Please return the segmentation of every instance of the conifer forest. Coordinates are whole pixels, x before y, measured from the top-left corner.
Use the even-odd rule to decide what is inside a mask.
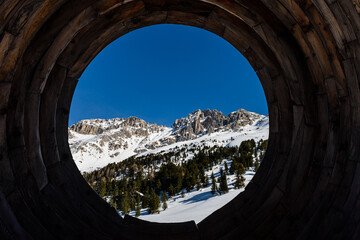
[[[218,194],[226,194],[229,190],[227,176],[231,175],[235,176],[234,188],[238,189],[245,187],[244,183],[245,179],[243,176],[248,169],[257,170],[265,153],[268,141],[262,140],[256,142],[252,139],[251,140],[243,141],[240,146],[225,147],[215,146],[187,146],[180,148],[177,147],[171,151],[157,153],[140,156],[131,157],[121,162],[110,164],[103,168],[92,172],[83,174],[84,178],[93,189],[112,206],[123,214],[127,214],[131,211],[136,211],[136,216],[140,216],[141,209],[146,209],[149,214],[159,213],[160,209],[166,210],[168,198],[178,194],[184,195],[184,193],[211,186],[211,192],[213,195]],[[220,171],[214,174],[213,169],[216,166],[221,166]]]

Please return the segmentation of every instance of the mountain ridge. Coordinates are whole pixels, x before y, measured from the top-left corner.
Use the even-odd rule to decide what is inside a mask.
[[[207,144],[220,138],[226,141],[220,144],[231,144],[230,138],[236,140],[240,135],[242,139],[247,139],[246,135],[257,128],[265,129],[265,134],[263,130],[259,137],[267,138],[268,126],[268,117],[266,116],[240,109],[225,115],[220,111],[207,109],[203,110],[198,109],[189,114],[185,118],[176,119],[170,127],[149,123],[137,117],[104,119],[92,119],[82,120],[74,124],[69,127],[69,144],[76,163],[81,171],[88,172],[106,165],[108,163],[121,161],[131,156],[178,144],[185,144],[190,141],[196,142],[199,139]]]

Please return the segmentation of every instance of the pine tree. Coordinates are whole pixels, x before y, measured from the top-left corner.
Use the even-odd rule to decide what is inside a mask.
[[[225,163],[224,162],[225,168],[225,172],[227,175],[228,171],[228,165],[226,161],[224,161]]]
[[[136,199],[133,198],[135,197],[130,197],[130,209],[132,210],[136,210]],[[133,195],[132,193],[131,195]]]
[[[139,193],[135,193],[137,194],[136,197],[136,203],[138,206],[141,202],[141,195]]]
[[[258,170],[259,166],[259,162],[256,160],[255,159],[254,166],[254,171],[256,172]]]
[[[159,193],[161,189],[162,185],[160,179],[158,179],[156,183],[156,191]]]
[[[102,197],[107,196],[106,183],[106,181],[104,180],[100,180],[99,184],[98,191],[97,191],[100,196]]]
[[[171,183],[169,187],[169,192],[168,192],[170,197],[174,196],[175,194],[175,189]]]
[[[207,175],[205,177],[205,181],[203,185],[203,187],[207,187],[209,184],[209,179]]]
[[[245,179],[242,175],[241,176],[239,171],[238,170],[236,173],[236,178],[234,186],[237,190],[238,189],[245,187]]]
[[[197,182],[197,178],[198,179],[196,174],[194,172],[191,176],[190,181],[191,183],[191,187],[190,191],[187,192],[189,192],[193,189]]]
[[[115,198],[113,197],[111,197],[109,203],[112,207],[116,209],[116,205]]]
[[[221,177],[218,177],[217,182],[219,182],[219,187],[217,188],[217,192],[220,196],[222,194],[222,190]]]
[[[245,174],[246,173],[246,169],[242,163],[240,163],[239,166],[238,170],[241,175]]]
[[[220,170],[220,177],[218,178],[219,184],[219,188],[218,190],[219,194],[226,193],[228,192],[227,178],[226,174],[222,169],[221,167]]]
[[[122,198],[121,203],[121,212],[124,214],[128,214],[130,209],[130,200],[127,192],[126,191]]]
[[[227,181],[227,176],[225,171],[222,177],[222,186],[223,184],[222,189],[223,193],[228,193],[229,191]]]
[[[149,214],[155,213],[159,212],[160,200],[159,196],[155,193],[153,189],[151,189],[149,202],[149,206],[148,210]]]
[[[236,175],[234,186],[235,189],[240,189],[241,188],[240,185],[240,178],[241,176],[237,170]]]
[[[234,174],[239,167],[239,164],[235,161],[237,161],[237,157],[235,158],[234,158],[231,164],[229,172],[231,173],[229,174]]]
[[[206,182],[206,178],[207,178],[206,176],[204,167],[199,168],[201,169],[199,173],[199,177],[201,185],[204,186]]]
[[[136,208],[136,212],[135,216],[138,217],[141,215],[141,207],[140,203],[138,204],[137,204]]]
[[[183,190],[181,192],[181,197],[184,198],[185,196],[185,194]]]
[[[163,210],[166,210],[168,206],[167,207],[167,202],[168,198],[166,193],[164,190],[161,195],[161,200],[163,204],[162,205]]]
[[[201,188],[202,184],[201,185],[201,180],[198,178],[196,182],[196,188],[198,192]]]
[[[142,198],[142,208],[144,208],[144,209],[149,207],[149,187],[146,187],[146,189]]]
[[[159,213],[160,211],[159,212],[160,203],[160,199],[159,195],[155,194],[155,204],[154,211],[155,213]]]
[[[245,187],[245,180],[246,180],[244,176],[241,176],[240,180],[241,184],[240,186],[241,188]]]
[[[217,186],[215,177],[213,171],[211,175],[212,182],[211,191],[212,195],[214,195],[217,190]]]

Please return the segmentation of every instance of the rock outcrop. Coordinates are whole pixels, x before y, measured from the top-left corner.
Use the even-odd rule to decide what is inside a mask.
[[[240,109],[225,116],[222,112],[215,110],[212,111],[208,109],[203,111],[199,110],[195,111],[190,114],[185,118],[178,119],[174,122],[172,126],[173,130],[173,134],[177,141],[183,141],[193,139],[205,134],[209,134],[214,132],[228,130],[238,131],[244,126],[253,124],[255,120],[257,120],[263,116],[258,114],[247,111],[243,109]]]

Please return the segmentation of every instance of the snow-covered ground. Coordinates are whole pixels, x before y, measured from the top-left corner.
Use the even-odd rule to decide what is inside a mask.
[[[179,194],[171,198],[167,201],[168,207],[165,211],[160,207],[160,214],[148,214],[146,209],[141,210],[141,216],[138,218],[145,220],[155,222],[181,222],[193,220],[198,223],[204,219],[212,213],[226,204],[234,198],[241,192],[244,191],[244,188],[238,189],[234,189],[233,183],[235,182],[235,177],[228,177],[229,193],[220,195],[219,194],[211,195],[211,183],[207,188],[203,188],[198,191],[195,189],[188,193],[186,191],[183,199],[180,194]],[[248,170],[244,176],[246,180],[245,181],[245,185],[247,185],[255,174],[252,170]],[[214,171],[215,177],[219,177],[219,173]],[[135,216],[135,210],[128,215]]]

